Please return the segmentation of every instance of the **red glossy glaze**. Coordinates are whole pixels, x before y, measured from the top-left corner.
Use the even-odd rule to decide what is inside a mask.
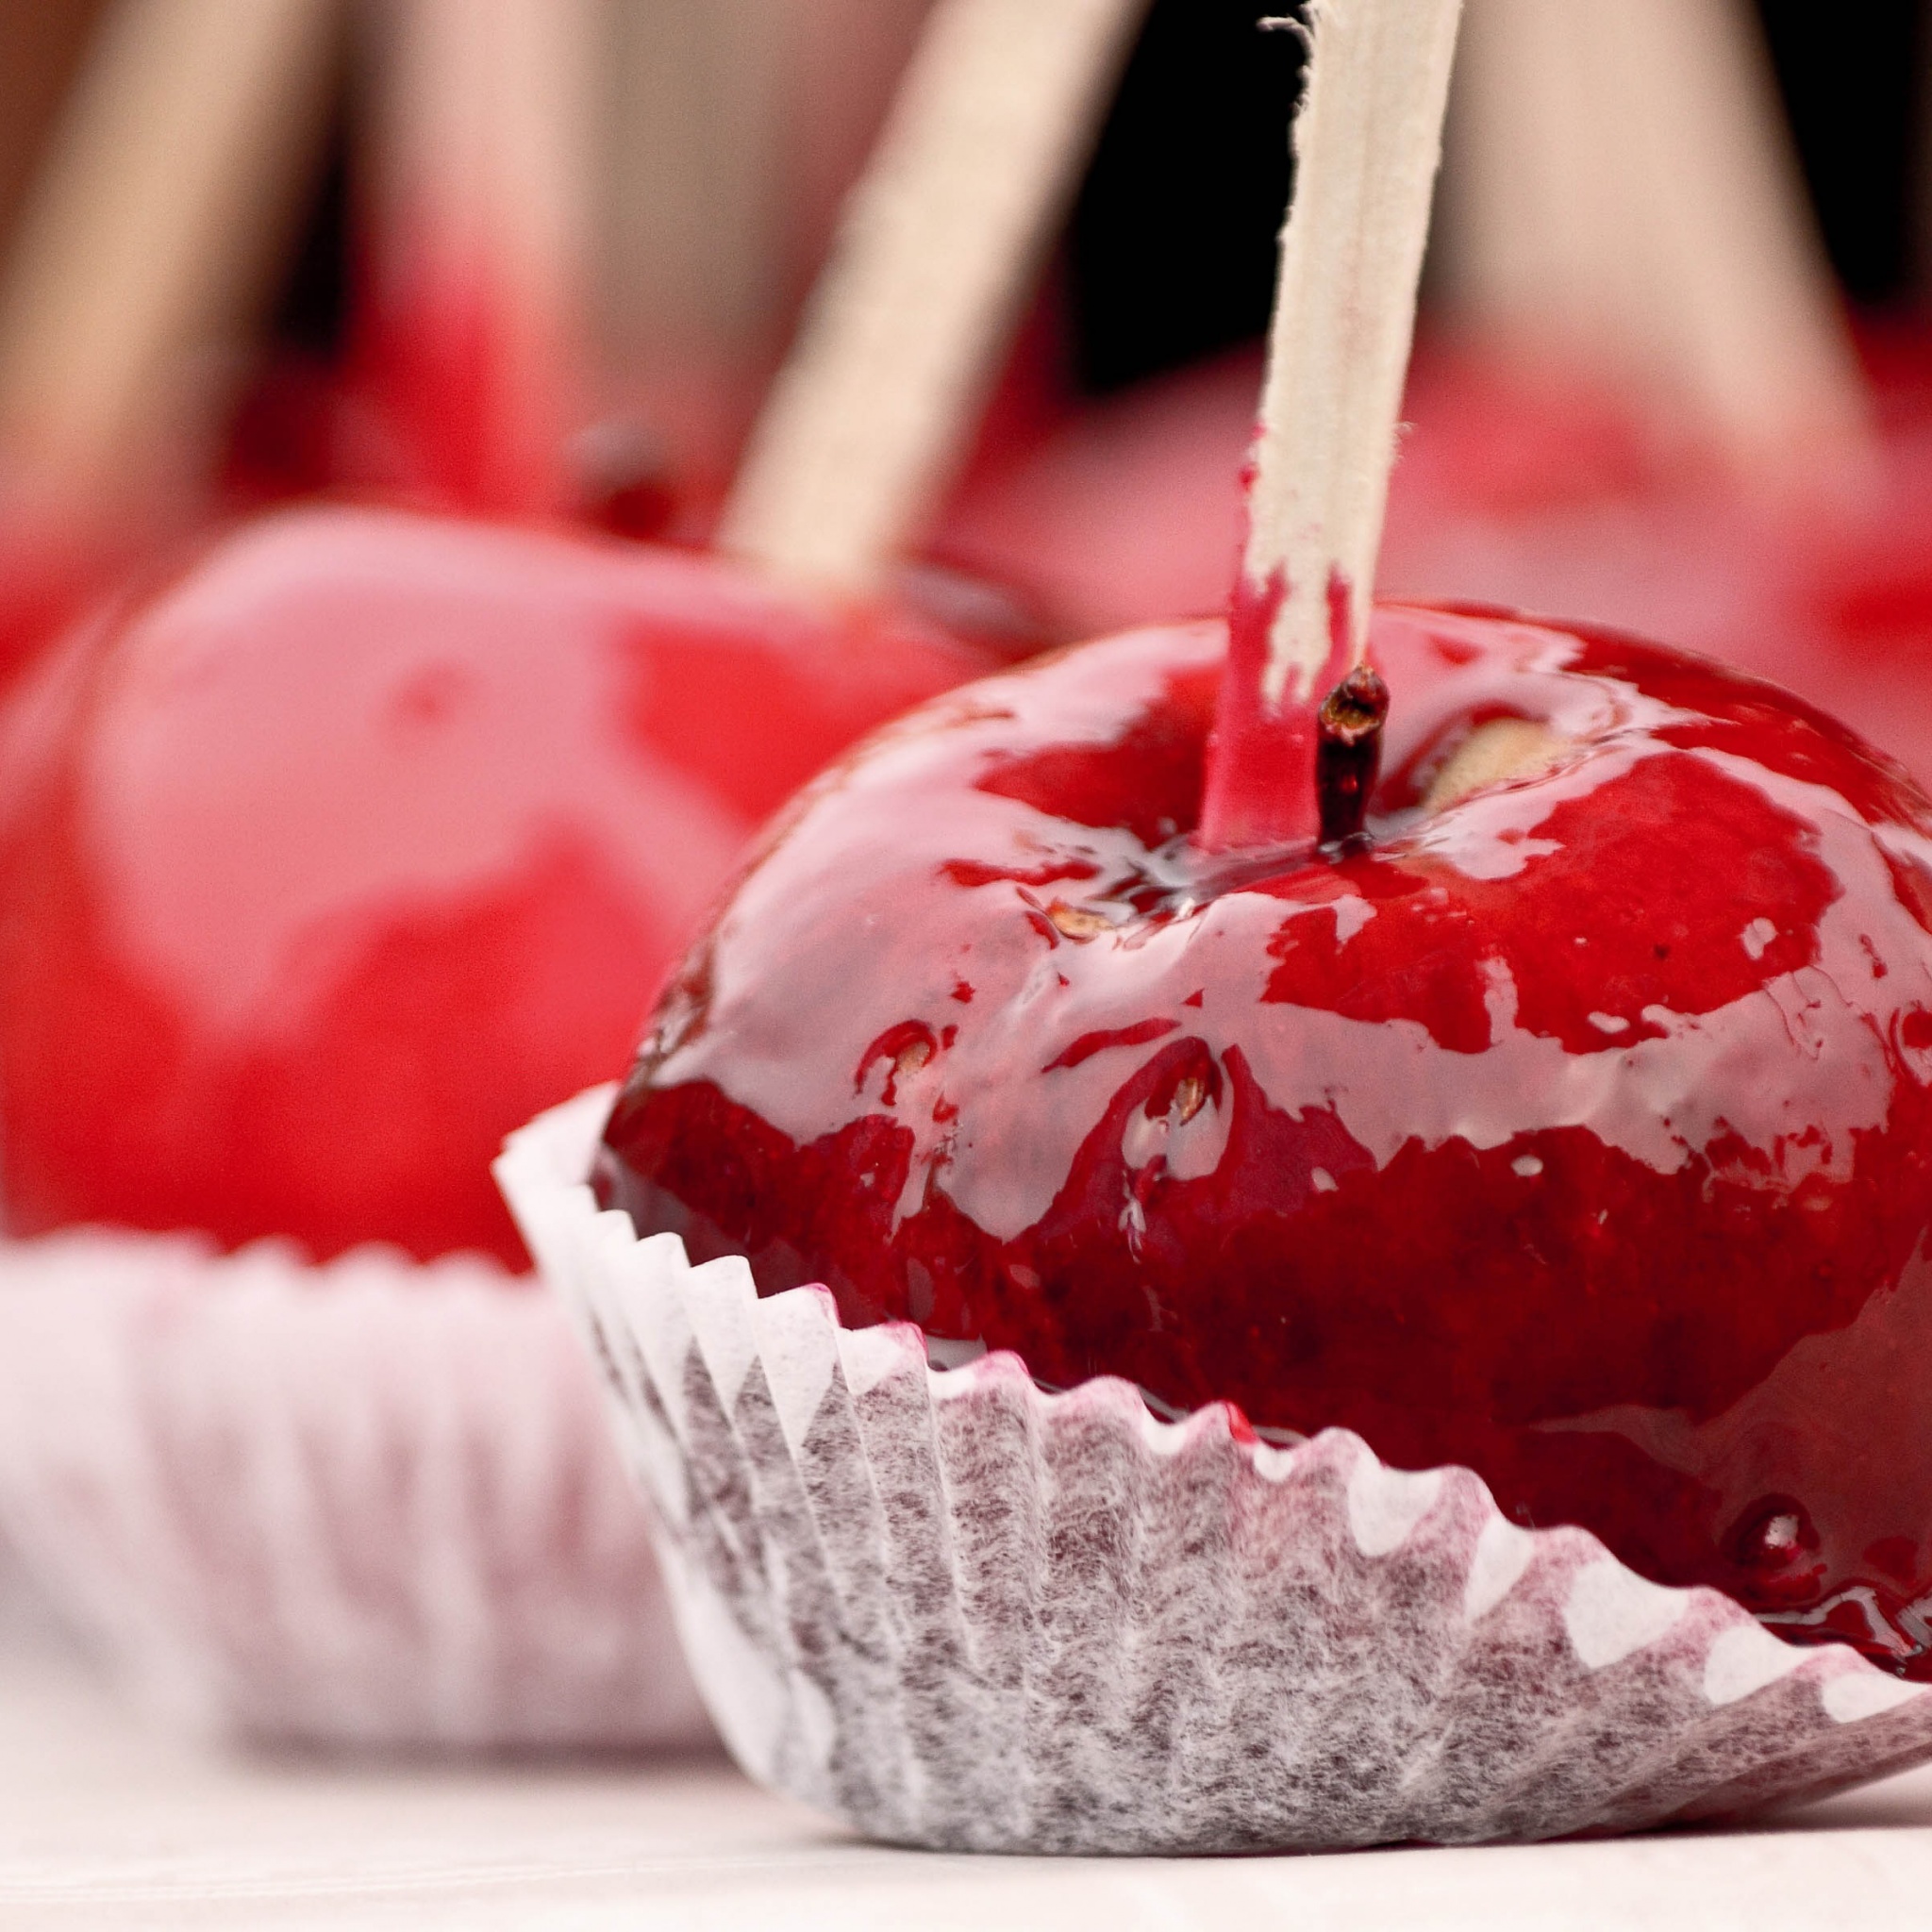
[[[1338,573],[1327,585],[1329,652],[1305,696],[1298,696],[1291,682],[1274,702],[1265,695],[1264,686],[1274,626],[1289,589],[1279,574],[1264,586],[1257,587],[1243,571],[1238,574],[1228,613],[1227,649],[1196,833],[1197,841],[1211,852],[1316,839],[1322,822],[1316,786],[1317,714],[1325,696],[1352,668],[1351,591]]]
[[[1471,1464],[1522,1522],[1582,1522],[1654,1578],[1719,1585],[1794,1635],[1840,1634],[1914,1674],[1931,1674],[1932,1446],[1919,1418],[1932,1337],[1932,805],[1845,730],[1773,689],[1661,648],[1500,619],[1384,606],[1373,645],[1395,698],[1368,841],[1326,855],[1303,845],[1207,858],[1191,840],[1226,630],[1214,622],[1130,634],[956,693],[902,725],[793,808],[668,990],[609,1127],[596,1185],[646,1230],[676,1230],[696,1257],[747,1253],[762,1291],[825,1281],[851,1324],[910,1317],[937,1337],[1016,1350],[1048,1385],[1113,1372],[1176,1409],[1224,1399],[1274,1429],[1350,1425],[1397,1465]],[[1577,747],[1552,769],[1424,813],[1425,782],[1473,723],[1504,714],[1548,721]]]
[[[310,509],[247,525],[108,630],[77,637],[14,702],[0,748],[0,1095],[8,1220],[16,1233],[86,1221],[207,1229],[225,1243],[287,1234],[322,1255],[382,1238],[423,1257],[475,1246],[520,1262],[523,1254],[487,1174],[503,1133],[620,1061],[655,991],[760,820],[817,767],[878,721],[983,668],[987,661],[931,628],[819,615],[714,562],[677,553],[375,512]]]
[[[475,514],[538,518],[566,510],[573,498],[565,444],[582,419],[581,388],[587,358],[575,307],[576,292],[551,264],[530,255],[525,237],[478,230],[485,210],[466,204],[459,189],[454,200],[399,195],[363,266],[352,358],[356,381],[388,422],[405,484],[440,505]]]

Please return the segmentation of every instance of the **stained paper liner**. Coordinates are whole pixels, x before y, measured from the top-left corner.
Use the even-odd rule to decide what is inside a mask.
[[[394,1747],[641,1747],[684,1743],[710,1734],[678,1650],[640,1499],[612,1445],[595,1381],[556,1300],[475,1257],[423,1267],[390,1250],[367,1249],[318,1269],[280,1245],[221,1257],[197,1240],[83,1232],[0,1245],[0,1524],[50,1602],[171,1714],[202,1727],[280,1740]]]
[[[691,1266],[675,1236],[639,1240],[625,1214],[599,1211],[583,1178],[612,1094],[600,1089],[514,1136],[497,1172],[542,1268],[586,1316],[634,1464],[654,1501],[667,1581],[698,1684],[729,1746],[749,1774],[885,1840],[1022,1853],[1191,1853],[1556,1837],[1728,1815],[1818,1795],[1932,1757],[1932,1699],[1840,1647],[1787,1646],[1720,1592],[1653,1586],[1576,1528],[1525,1531],[1501,1517],[1482,1481],[1462,1468],[1397,1473],[1345,1431],[1278,1448],[1235,1432],[1223,1407],[1164,1424],[1119,1379],[1043,1394],[1010,1354],[937,1370],[914,1326],[843,1329],[824,1290],[803,1288],[760,1301],[742,1259]]]

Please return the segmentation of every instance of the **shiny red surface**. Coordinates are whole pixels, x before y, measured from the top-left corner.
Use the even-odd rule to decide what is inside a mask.
[[[1352,667],[1351,592],[1338,572],[1327,585],[1329,653],[1304,697],[1289,687],[1272,703],[1263,692],[1273,630],[1289,587],[1279,572],[1264,586],[1257,587],[1243,571],[1238,572],[1228,609],[1226,656],[1208,753],[1195,840],[1210,852],[1316,839],[1322,822],[1316,784],[1317,715],[1324,700]]]
[[[968,689],[895,729],[787,818],[668,989],[608,1130],[596,1184],[646,1230],[676,1230],[696,1257],[746,1252],[763,1292],[823,1280],[851,1324],[910,1317],[934,1336],[1015,1350],[1051,1386],[1113,1372],[1176,1409],[1228,1399],[1258,1425],[1304,1432],[1343,1424],[1399,1466],[1473,1465],[1519,1521],[1584,1524],[1651,1577],[1719,1585],[1792,1635],[1841,1634],[1892,1666],[1932,1676],[1932,1439],[1922,1425],[1932,1324],[1932,805],[1847,732],[1776,691],[1665,649],[1515,622],[1385,605],[1373,643],[1394,700],[1368,842],[1329,855],[1301,845],[1205,858],[1191,840],[1226,631],[1215,622],[1130,634]],[[1551,770],[1424,813],[1429,774],[1475,722],[1506,714],[1548,721],[1577,747]]]
[[[620,1064],[655,991],[759,821],[812,772],[873,724],[985,666],[937,630],[818,614],[715,562],[672,552],[374,511],[308,510],[261,519],[215,543],[193,568],[108,627],[72,639],[0,721],[0,1119],[8,1225],[20,1233],[84,1221],[207,1229],[225,1243],[285,1234],[320,1255],[382,1238],[423,1257],[471,1246],[523,1259],[487,1169],[504,1132]]]

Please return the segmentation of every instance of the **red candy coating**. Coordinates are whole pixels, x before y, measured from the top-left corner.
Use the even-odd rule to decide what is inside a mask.
[[[324,1257],[365,1240],[386,1239],[423,1257],[467,1246],[524,1259],[487,1169],[504,1132],[609,1071],[757,824],[811,772],[880,720],[984,667],[933,629],[834,622],[715,562],[675,553],[381,512],[310,509],[268,518],[227,536],[160,593],[62,651],[7,713],[0,766],[0,1095],[8,1226],[20,1234],[82,1221],[208,1231],[227,1244],[284,1234]]]
[[[1367,841],[1324,854],[1304,844],[1208,858],[1191,840],[1226,629],[1214,622],[1133,633],[957,692],[891,732],[794,807],[669,988],[609,1126],[595,1180],[645,1231],[675,1230],[697,1258],[744,1252],[764,1293],[823,1280],[849,1324],[912,1318],[935,1337],[1014,1350],[1050,1386],[1112,1372],[1175,1409],[1228,1399],[1264,1428],[1352,1427],[1398,1466],[1473,1465],[1519,1521],[1583,1524],[1655,1579],[1720,1586],[1792,1635],[1843,1635],[1892,1667],[1932,1676],[1932,1441],[1920,1422],[1932,1327],[1932,808],[1903,774],[1838,725],[1771,687],[1648,644],[1499,618],[1384,606],[1373,647],[1394,698]],[[1474,724],[1510,716],[1544,723],[1566,745],[1553,765],[1427,809],[1427,787]]]

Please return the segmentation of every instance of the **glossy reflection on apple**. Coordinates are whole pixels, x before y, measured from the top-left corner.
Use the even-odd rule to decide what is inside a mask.
[[[989,660],[927,624],[816,610],[718,562],[685,553],[375,510],[305,509],[244,525],[108,624],[74,639],[7,713],[0,768],[0,1100],[8,1228],[18,1235],[81,1222],[207,1230],[226,1244],[279,1234],[321,1256],[383,1239],[425,1258],[463,1247],[525,1260],[487,1170],[503,1135],[535,1110],[608,1074],[758,823],[808,774],[882,719],[986,667]]]
[[[675,1230],[696,1258],[743,1252],[763,1292],[824,1281],[851,1324],[908,1318],[953,1343],[1015,1350],[1047,1386],[1118,1374],[1170,1411],[1227,1400],[1261,1429],[1355,1428],[1391,1463],[1472,1465],[1522,1523],[1580,1523],[1657,1580],[1721,1586],[1791,1636],[1843,1636],[1891,1667],[1932,1675],[1932,1444],[1919,1420],[1932,1333],[1932,807],[1899,770],[1828,719],[1772,687],[1660,647],[1487,613],[1384,606],[1371,648],[1394,699],[1365,833],[1342,843],[1205,856],[1192,841],[1226,630],[1215,622],[1127,633],[928,705],[798,802],[670,985],[608,1128],[595,1183],[646,1232]]]

